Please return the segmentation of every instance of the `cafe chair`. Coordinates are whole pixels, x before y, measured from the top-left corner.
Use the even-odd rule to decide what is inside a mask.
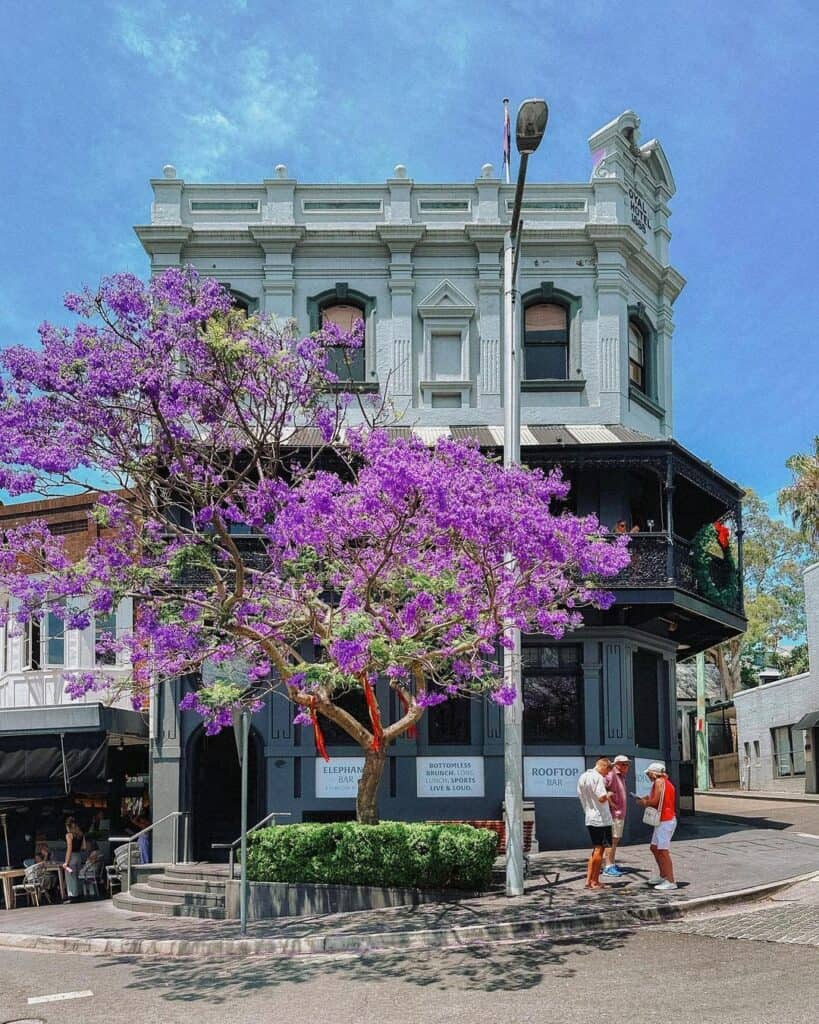
[[[26,867],[23,882],[12,886],[14,908],[16,908],[18,895],[25,895],[29,906],[40,906],[41,899],[48,903],[52,902],[48,890],[47,868],[44,863],[37,862]]]
[[[105,868],[107,884],[110,896],[114,896],[114,886],[122,889],[122,876],[127,874],[128,862],[130,858],[131,866],[143,863],[136,842],[120,845],[114,852],[114,863]]]
[[[96,861],[87,861],[82,867],[79,872],[78,878],[82,895],[86,897],[93,897],[99,899],[101,895],[101,887],[105,870],[105,865],[101,859]]]

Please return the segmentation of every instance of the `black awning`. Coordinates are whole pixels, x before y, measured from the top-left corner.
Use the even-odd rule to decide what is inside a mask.
[[[819,711],[809,712],[793,726],[794,729],[801,730],[806,730],[815,727],[819,722]]]
[[[11,798],[49,798],[62,796],[73,791],[83,791],[84,787],[94,787],[105,780],[108,743],[108,736],[105,731],[0,736],[0,800]]]

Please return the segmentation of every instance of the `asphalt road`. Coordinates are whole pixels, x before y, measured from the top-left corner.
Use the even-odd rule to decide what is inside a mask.
[[[13,1021],[96,1024],[256,1024],[284,1021],[288,1024],[413,1024],[416,1020],[429,1024],[588,1024],[594,1022],[624,1024],[814,1024],[819,997],[819,882],[805,884],[762,904],[619,934],[599,934],[564,941],[495,945],[461,950],[330,958],[238,958],[215,960],[115,957],[0,950],[0,1024]],[[772,828],[819,834],[819,806],[700,797],[699,807],[724,815],[768,819]],[[27,1000],[78,992],[93,993],[76,999],[31,1003]]]
[[[322,960],[281,960],[254,958],[214,961],[119,958],[114,960],[79,955],[0,951],[0,1021],[39,1019],[50,1024],[74,1020],[89,1024],[251,1024],[285,1021],[289,1024],[365,1024],[407,1024],[411,1022],[458,1024],[568,1024],[617,1021],[626,1024],[708,1024],[729,1021],[739,1024],[814,1024],[819,996],[819,949],[789,944],[731,940],[645,928],[631,935],[595,935],[581,941],[512,945],[445,953]],[[30,1005],[27,998],[87,990],[92,997]]]

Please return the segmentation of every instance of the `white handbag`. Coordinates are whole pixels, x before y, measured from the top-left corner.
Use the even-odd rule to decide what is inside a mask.
[[[652,827],[656,827],[660,824],[665,790],[665,783],[663,780],[658,807],[646,806],[644,812],[643,819],[643,823]]]

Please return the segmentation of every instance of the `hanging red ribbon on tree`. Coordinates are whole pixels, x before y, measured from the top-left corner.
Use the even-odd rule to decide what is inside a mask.
[[[322,730],[318,720],[318,713],[315,708],[311,708],[311,713],[315,745],[318,755],[322,757],[324,761],[329,762],[330,758],[327,752],[324,738]]]
[[[373,733],[373,739],[372,748],[375,752],[381,749],[383,738],[383,729],[377,699],[372,686],[366,675],[360,676],[367,705]]]
[[[407,698],[401,690],[396,690],[397,694],[405,713],[409,712],[409,702]],[[408,728],[406,734],[407,738],[411,739],[415,739],[417,735],[417,730],[414,724]]]

